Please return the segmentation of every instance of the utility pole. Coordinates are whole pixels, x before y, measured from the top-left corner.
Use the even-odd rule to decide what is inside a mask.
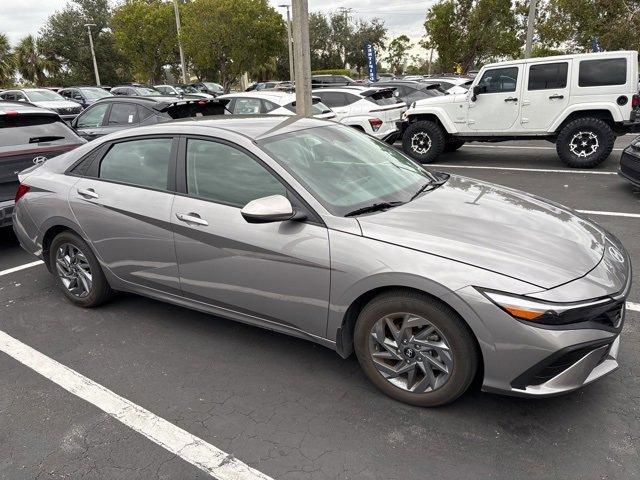
[[[311,92],[311,76],[310,53],[309,26],[309,21],[308,0],[292,0],[294,55],[296,60],[294,65],[295,73],[296,111],[298,115],[307,117],[311,116],[312,99]]]
[[[176,24],[179,52],[181,64],[182,76],[182,80],[184,84],[188,84],[186,66],[185,61],[184,54],[180,37],[181,27],[178,0],[173,0]]]
[[[531,56],[533,36],[535,19],[536,7],[537,0],[530,0],[527,27],[527,31],[525,49],[525,58],[530,58]]]
[[[91,30],[91,26],[96,26],[96,24],[89,24],[84,24],[84,26],[87,27],[93,63],[95,77],[96,85],[99,86],[101,85],[98,69],[95,53]]]
[[[290,5],[286,4],[283,4],[278,7],[286,8],[287,16],[287,27],[288,49],[289,58],[290,76],[290,80],[293,84],[294,82],[295,75],[294,70],[294,60],[293,51],[292,34],[290,14]]]

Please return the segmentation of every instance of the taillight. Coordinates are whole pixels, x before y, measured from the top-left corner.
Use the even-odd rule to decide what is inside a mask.
[[[30,186],[25,184],[20,184],[16,192],[14,200],[16,204],[25,194],[29,192],[30,188]]]
[[[371,126],[371,127],[374,132],[377,132],[381,126],[382,126],[383,122],[381,119],[377,118],[371,118],[368,120]]]
[[[636,95],[638,94],[632,96],[632,108],[636,109],[639,108],[640,108],[640,95]]]

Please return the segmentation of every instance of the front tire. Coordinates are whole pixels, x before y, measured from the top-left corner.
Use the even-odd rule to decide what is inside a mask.
[[[61,289],[66,298],[76,305],[83,307],[95,307],[103,303],[112,296],[112,291],[97,259],[86,242],[73,232],[64,230],[53,239],[49,249],[49,260],[56,282]]]
[[[563,163],[572,168],[592,168],[600,164],[607,159],[613,149],[615,138],[614,132],[608,124],[598,118],[579,118],[570,122],[561,129],[556,141],[556,150]]]
[[[439,155],[444,151],[445,145],[445,134],[442,128],[437,124],[431,121],[418,121],[410,124],[405,131],[402,140],[403,149],[407,154],[420,163],[430,163],[436,160]]]
[[[452,402],[465,392],[473,381],[478,365],[478,350],[472,334],[466,325],[450,307],[435,299],[416,292],[399,290],[380,295],[365,306],[357,320],[354,337],[356,355],[363,370],[372,383],[385,394],[397,400],[417,406],[430,407],[439,406]]]

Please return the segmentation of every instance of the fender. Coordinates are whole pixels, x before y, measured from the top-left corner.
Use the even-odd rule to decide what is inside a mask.
[[[447,133],[452,134],[460,133],[457,127],[447,114],[443,108],[434,106],[422,106],[418,104],[415,108],[407,110],[406,115],[409,122],[418,121],[421,115],[433,115],[437,117]]]
[[[577,112],[598,110],[607,111],[611,114],[614,121],[617,122],[622,122],[624,119],[619,107],[613,102],[599,102],[595,103],[579,103],[570,105],[561,113],[551,125],[548,130],[548,133],[554,134],[562,123],[572,114]]]

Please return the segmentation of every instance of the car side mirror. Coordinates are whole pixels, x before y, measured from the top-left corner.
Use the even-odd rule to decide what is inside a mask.
[[[474,103],[477,99],[478,95],[486,93],[486,86],[481,86],[477,85],[472,88],[472,95],[471,99]]]
[[[256,199],[249,202],[242,208],[241,213],[244,219],[249,223],[261,223],[280,222],[293,219],[296,213],[290,201],[284,195],[274,195]]]

